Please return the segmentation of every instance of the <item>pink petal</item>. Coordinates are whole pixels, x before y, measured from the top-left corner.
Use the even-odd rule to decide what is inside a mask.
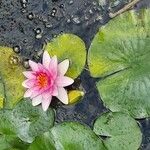
[[[67,91],[65,89],[60,87],[59,89],[58,87],[58,96],[57,97],[62,103],[67,104],[68,104],[68,98]]]
[[[31,97],[33,91],[30,89],[29,89],[25,92],[24,97],[24,98]]]
[[[34,85],[35,87],[36,81],[35,79],[29,79],[25,80],[22,84],[22,86],[24,86],[26,88],[32,88]]]
[[[34,71],[38,71],[39,69],[38,68],[38,64],[30,60],[29,59],[29,64],[32,70]]]
[[[24,74],[24,76],[30,79],[34,79],[36,77],[32,71],[26,71],[22,73]]]
[[[40,87],[37,86],[35,87],[33,87],[32,90],[33,91],[31,97],[32,98],[37,97],[37,96],[42,94],[43,92],[44,91],[38,88]]]
[[[47,98],[49,99],[43,99],[42,102],[42,107],[44,111],[48,111],[47,110],[51,102],[52,97]]]
[[[58,94],[58,89],[56,85],[55,85],[51,88],[51,92],[50,90],[52,96],[57,96]]]
[[[38,67],[40,72],[47,73],[45,74],[50,75],[49,71],[47,71],[49,70],[45,68],[45,66],[39,63],[38,62]]]
[[[75,81],[73,79],[65,76],[58,76],[55,82],[57,85],[57,86],[61,87],[65,87],[70,85]]]
[[[50,70],[51,76],[54,78],[52,79],[56,79],[57,75],[57,64],[58,66],[57,57],[55,56],[53,56],[50,63],[49,68],[49,72]]]
[[[39,105],[42,101],[42,95],[40,95],[32,99],[32,105],[35,106]]]
[[[46,51],[44,51],[43,58],[43,64],[48,70],[49,68],[49,67],[51,59],[48,52]]]
[[[43,99],[47,99],[51,97],[51,93],[48,91],[43,93],[42,92]]]
[[[69,67],[69,60],[67,59],[65,60],[58,65],[58,74],[61,75],[65,75]]]
[[[45,67],[44,69],[45,65],[44,67],[41,63],[36,64],[38,65],[38,68],[39,72],[45,72]]]

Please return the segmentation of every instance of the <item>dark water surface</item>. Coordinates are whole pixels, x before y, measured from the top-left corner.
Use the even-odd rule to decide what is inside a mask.
[[[93,0],[0,0],[0,45],[4,45],[12,47],[19,52],[19,55],[23,58],[24,62],[24,66],[26,66],[26,62],[28,59],[32,59],[36,61],[40,60],[41,58],[43,44],[59,34],[66,33],[72,33],[77,35],[83,39],[86,44],[86,48],[88,49],[95,34],[98,31],[99,27],[107,23],[110,19],[108,15],[110,11],[114,12],[123,7],[130,0],[116,0],[114,3],[109,0],[101,0],[101,7],[98,2],[99,1]],[[84,99],[78,103],[74,105],[70,106],[62,106],[58,101],[57,104],[53,104],[56,109],[56,123],[58,123],[66,120],[77,121],[84,123],[92,127],[95,119],[102,113],[108,111],[104,106],[98,93],[95,86],[95,80],[90,75],[87,68],[85,69],[77,80],[76,86],[82,86],[86,92]],[[143,133],[143,142],[140,149],[146,150],[150,150],[150,119],[142,119],[144,120],[139,120],[141,129]],[[144,0],[135,6],[136,10],[137,9],[150,6],[150,0]]]

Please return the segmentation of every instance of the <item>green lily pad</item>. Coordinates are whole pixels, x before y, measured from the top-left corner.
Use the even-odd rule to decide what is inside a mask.
[[[26,142],[31,143],[34,139],[37,136],[44,133],[45,132],[49,131],[52,126],[53,126],[54,120],[54,112],[50,107],[45,113],[42,109],[41,106],[37,107],[33,107],[30,101],[31,100],[24,100],[18,104],[12,111],[12,117],[11,119],[14,125],[16,126],[17,130],[18,137],[22,140]]]
[[[47,132],[42,135],[36,138],[30,146],[28,150],[56,150],[54,142],[52,138],[52,136],[50,132]]]
[[[42,136],[37,138],[31,145],[29,149],[30,150],[46,150],[44,149],[51,150],[55,149],[60,150],[105,150],[105,147],[104,147],[102,142],[95,134],[91,129],[78,123],[70,122],[66,122],[59,125],[54,126],[49,133],[46,133]],[[39,144],[39,143],[42,145],[41,147]]]
[[[47,44],[45,48],[49,53],[52,56],[56,55],[57,56],[59,61],[64,61],[62,60],[69,59],[70,61],[70,65],[69,69],[67,73],[68,76],[74,78],[78,77],[82,71],[85,65],[86,59],[86,51],[85,44],[80,38],[75,35],[69,34],[64,34],[62,35],[61,35],[56,38],[55,38]]]
[[[25,142],[29,143],[33,142],[34,138],[39,135],[50,130],[53,125],[54,121],[54,111],[50,108],[46,111],[48,112],[44,112],[40,106],[38,107],[33,107],[30,101],[31,100],[21,100],[23,101],[19,102],[13,110],[1,110],[0,113],[0,137],[2,141],[6,136],[7,135],[11,135],[10,140],[14,140],[14,137],[20,139]],[[2,136],[4,134],[5,136],[1,138],[1,134]]]
[[[9,118],[12,114],[13,113],[9,110],[1,110],[0,113],[0,149],[3,150],[17,149],[20,150],[26,150],[28,146],[28,144],[21,141],[17,136],[17,130],[15,126],[10,120]]]
[[[11,48],[5,47],[1,47],[0,45],[0,77],[3,84],[3,86],[0,86],[0,93],[3,89],[4,86],[5,88],[4,93],[5,91],[5,98],[4,96],[0,94],[0,95],[0,99],[1,101],[5,99],[4,103],[6,107],[12,108],[18,101],[20,101],[23,96],[24,92],[24,88],[22,86],[22,82],[24,81],[24,77],[22,73],[24,70],[22,66],[21,66],[19,62],[19,58],[16,55]],[[14,63],[13,60],[13,59],[15,59]],[[1,106],[2,108],[2,103]],[[18,64],[17,62],[18,60]]]
[[[127,12],[119,16],[112,20],[98,32],[92,43],[89,51],[88,60],[89,68],[92,76],[97,77],[103,77],[102,80],[97,83],[98,90],[105,105],[107,107],[112,111],[120,111],[130,113],[133,117],[138,118],[150,117],[150,60],[149,62],[150,54],[150,10],[146,9],[137,14],[133,11]]]
[[[104,136],[105,138],[104,143],[107,149],[110,150],[137,150],[140,146],[142,139],[142,135],[139,127],[137,123],[133,118],[126,114],[120,113],[105,113],[97,119],[94,125],[94,131],[97,135]]]
[[[4,137],[0,137],[0,146],[1,150],[27,150],[29,146],[29,144],[25,143],[18,138],[19,137],[13,136],[6,136]]]

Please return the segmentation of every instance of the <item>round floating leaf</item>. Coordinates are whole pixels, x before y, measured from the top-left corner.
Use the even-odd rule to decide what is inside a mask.
[[[70,67],[67,73],[68,76],[74,78],[78,77],[83,69],[85,64],[86,58],[86,50],[84,42],[78,37],[74,35],[70,34],[63,34],[54,39],[46,45],[45,49],[48,51],[51,56],[55,56],[54,55],[58,56],[59,61],[63,61],[65,59],[69,59],[70,61]]]
[[[103,145],[102,141],[96,136],[92,130],[87,127],[82,125],[78,123],[68,122],[66,122],[59,125],[57,125],[51,129],[50,133],[46,133],[42,136],[36,139],[31,145],[29,149],[30,150],[45,150],[47,147],[47,150],[51,150],[55,149],[60,150],[98,150],[105,150],[105,148]],[[39,144],[39,143],[42,145],[41,147]]]
[[[13,123],[16,126],[17,130],[18,137],[24,141],[30,143],[34,140],[35,137],[45,132],[49,131],[52,126],[53,126],[54,120],[54,112],[50,107],[45,113],[42,109],[41,106],[37,107],[33,107],[30,101],[31,100],[24,100],[18,104],[13,110],[12,113],[12,117],[11,119]]]
[[[139,127],[135,120],[131,117],[126,114],[120,113],[108,113],[104,114],[96,120],[95,124],[94,125],[94,132],[98,135],[105,137],[104,143],[108,150],[137,150],[139,147],[141,143],[142,139],[142,135]]]
[[[24,81],[24,77],[22,73],[24,69],[23,68],[20,64],[19,62],[19,58],[16,55],[11,48],[5,47],[1,47],[0,45],[0,77],[3,84],[3,86],[0,86],[0,91],[2,91],[3,89],[3,87],[5,87],[4,91],[5,93],[5,103],[6,107],[12,107],[19,101],[20,101],[23,96],[24,92],[24,88],[22,86],[22,82]],[[1,101],[4,97],[0,94],[1,98],[0,96]]]
[[[136,118],[142,118],[150,116],[150,60],[149,62],[150,56],[150,10],[148,9],[142,11],[138,14],[133,11],[127,12],[119,16],[112,20],[104,27],[98,33],[94,39],[90,48],[89,52],[88,61],[90,70],[92,76],[97,77],[104,77],[97,85],[99,91],[102,99],[106,106],[112,111],[118,111],[127,112]]]
[[[9,149],[9,150],[11,149],[26,150],[28,146],[28,144],[22,142],[17,136],[17,130],[14,124],[10,121],[10,116],[11,118],[12,112],[9,110],[1,110],[0,113],[0,149],[3,150]]]

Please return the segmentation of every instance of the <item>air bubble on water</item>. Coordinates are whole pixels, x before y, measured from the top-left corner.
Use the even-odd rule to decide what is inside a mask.
[[[64,4],[62,4],[58,7],[63,8],[64,8]]]
[[[90,8],[89,13],[92,14],[93,14],[93,12]]]
[[[32,20],[34,18],[34,14],[32,12],[28,14],[27,18],[30,20]]]
[[[79,18],[80,17],[75,16],[77,17],[75,17],[72,19],[75,24],[80,24],[81,22]]]
[[[47,28],[52,28],[53,26],[51,23],[47,22],[45,24],[46,29]]]
[[[21,0],[21,4],[23,8],[26,8],[27,6],[28,1],[26,0]]]
[[[75,2],[72,0],[70,0],[68,4],[71,5]]]
[[[69,17],[67,20],[67,23],[71,23],[71,19]]]
[[[26,39],[24,39],[23,42],[25,44],[27,44],[28,40]]]
[[[36,34],[36,38],[38,39],[42,38],[42,32],[41,28],[38,28],[35,30]]]
[[[41,29],[39,28],[37,28],[36,31],[37,34],[40,34],[41,33]]]
[[[22,0],[22,3],[27,3],[29,1],[27,0]]]
[[[22,64],[24,68],[29,69],[30,68],[29,64],[29,60],[27,59],[23,60],[23,63]]]
[[[21,50],[20,46],[15,46],[14,45],[13,50],[15,53],[20,53],[20,48]]]
[[[21,9],[21,11],[22,13],[26,13],[28,11],[25,9]]]
[[[90,19],[88,18],[86,14],[84,18],[86,21]]]
[[[52,17],[56,17],[55,16],[57,12],[57,9],[55,8],[53,8],[51,14]]]

